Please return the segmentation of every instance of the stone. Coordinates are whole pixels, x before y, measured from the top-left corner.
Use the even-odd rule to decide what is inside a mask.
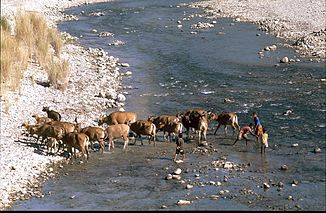
[[[168,174],[165,178],[167,180],[171,180],[172,178],[172,174]]]
[[[287,165],[282,165],[280,169],[283,170],[287,170],[288,169]]]
[[[289,62],[289,58],[288,57],[284,57],[279,61],[282,63],[288,63]]]
[[[264,190],[265,189],[269,189],[270,187],[271,186],[267,183],[263,183]]]
[[[186,187],[186,189],[192,189],[193,187],[193,185],[187,184]]]
[[[174,172],[174,174],[179,175],[181,174],[182,170],[179,168],[177,168]]]
[[[117,99],[118,102],[122,102],[126,101],[126,97],[122,94],[118,94]]]
[[[178,200],[177,203],[177,205],[190,205],[192,202],[193,201],[183,200]]]

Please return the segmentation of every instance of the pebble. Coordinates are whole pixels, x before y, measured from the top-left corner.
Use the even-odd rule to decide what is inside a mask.
[[[186,189],[192,189],[193,187],[193,185],[187,184],[186,187]]]
[[[164,178],[167,180],[171,180],[173,178],[172,175],[173,174],[169,174]]]
[[[282,63],[288,63],[289,62],[289,58],[288,57],[284,57],[279,61]]]
[[[178,200],[177,203],[177,205],[190,205],[192,202],[193,201],[183,200]]]
[[[177,168],[174,172],[174,174],[179,175],[181,174],[182,170],[179,168]]]
[[[287,170],[288,169],[287,165],[282,165],[280,169],[283,170]]]
[[[168,208],[167,207],[166,205],[163,205],[159,208],[164,209]]]
[[[271,186],[267,183],[263,183],[264,190],[265,189],[269,189],[270,187]]]
[[[217,195],[210,195],[210,198],[214,200],[216,200],[220,197]]]

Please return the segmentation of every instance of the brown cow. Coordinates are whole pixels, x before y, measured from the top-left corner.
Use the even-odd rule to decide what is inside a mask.
[[[150,121],[144,120],[137,120],[136,122],[130,123],[130,130],[137,134],[136,138],[135,136],[134,145],[136,142],[137,138],[140,138],[141,141],[141,145],[143,145],[143,141],[142,140],[141,135],[147,135],[148,137],[148,138],[150,144],[152,139],[154,142],[154,146],[156,146],[156,128],[155,124]]]
[[[207,111],[202,109],[192,109],[187,111],[179,113],[176,116],[180,118],[183,125],[186,129],[188,134],[187,135],[188,138],[190,138],[190,128],[194,128],[195,130],[198,134],[198,146],[200,143],[202,137],[205,142],[206,140],[206,136],[208,128],[208,118]]]
[[[83,128],[79,131],[82,133],[84,133],[89,136],[89,140],[91,144],[91,149],[94,150],[93,147],[93,143],[94,141],[98,141],[100,146],[100,150],[103,155],[103,153],[105,147],[104,140],[106,135],[104,130],[100,127],[94,127],[90,126],[88,127]]]
[[[135,122],[137,119],[137,114],[134,112],[129,112],[115,111],[117,112],[113,112],[108,116],[100,116],[98,123],[99,126],[103,125],[105,123],[108,125],[123,124],[127,124]]]
[[[88,150],[89,144],[89,138],[86,134],[82,133],[72,132],[74,133],[69,133],[65,134],[65,135],[62,140],[63,140],[64,144],[66,144],[68,149],[68,151],[71,155],[72,158],[73,152],[72,154],[72,149],[73,147],[75,152],[77,148],[84,156],[84,158],[86,154],[86,161],[88,160],[89,156],[89,148]],[[76,159],[76,151],[74,154],[74,155]],[[67,160],[69,157],[68,155]]]
[[[239,132],[240,131],[240,127],[238,124],[238,118],[235,112],[222,112],[218,114],[212,112],[208,112],[209,116],[209,120],[214,120],[218,122],[218,125],[214,133],[214,136],[221,125],[224,125],[225,136],[227,136],[227,125],[230,125],[233,129],[233,135],[234,135],[236,128]]]
[[[168,132],[168,136],[170,137],[170,142],[171,140],[170,134],[173,133],[174,133],[175,127],[176,129],[179,125],[177,124],[181,123],[180,119],[178,117],[171,115],[161,115],[156,117],[154,116],[152,116],[148,117],[148,121],[150,121],[154,123],[156,127],[156,133],[159,131],[163,131],[163,139],[166,140],[165,133],[166,132]],[[177,132],[176,134],[178,134]]]

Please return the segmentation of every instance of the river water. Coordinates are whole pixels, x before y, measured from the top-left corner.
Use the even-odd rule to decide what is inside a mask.
[[[325,81],[325,62],[317,63],[298,56],[293,49],[285,48],[283,40],[257,30],[258,26],[225,18],[211,19],[196,17],[186,20],[190,15],[204,12],[199,9],[189,7],[179,3],[187,3],[191,1],[171,0],[122,0],[109,3],[94,4],[67,10],[68,14],[78,15],[79,20],[60,23],[58,28],[80,38],[79,42],[84,46],[102,48],[122,62],[129,63],[131,67],[121,68],[122,72],[131,71],[132,75],[123,79],[124,92],[127,98],[124,109],[137,112],[140,119],[146,119],[149,115],[172,114],[192,108],[202,108],[216,112],[227,111],[238,112],[240,127],[252,122],[252,112],[257,110],[263,126],[267,128],[269,133],[269,147],[265,156],[260,155],[258,146],[250,142],[247,148],[242,141],[231,147],[235,137],[230,129],[226,138],[222,127],[214,137],[212,128],[208,134],[208,142],[218,150],[215,154],[199,155],[190,151],[197,146],[195,142],[185,144],[188,155],[185,163],[176,166],[171,159],[176,145],[161,141],[154,147],[145,141],[144,146],[130,145],[126,151],[121,151],[122,143],[117,142],[115,150],[102,156],[93,152],[87,164],[68,165],[61,169],[58,177],[45,183],[43,189],[45,196],[27,201],[18,201],[11,210],[158,210],[162,205],[166,205],[168,210],[257,210],[284,209],[325,210]],[[176,181],[163,180],[165,176],[179,166],[185,171],[185,180],[195,181],[199,169],[220,156],[226,156],[228,160],[239,163],[251,164],[250,169],[233,176],[226,171],[207,170],[201,178],[207,181],[222,181],[224,176],[228,175],[234,177],[219,188],[208,185],[194,188],[190,191]],[[267,181],[272,182],[282,181],[285,185],[283,191],[277,191],[275,187],[265,191],[260,186]],[[216,21],[214,28],[199,30],[189,28],[192,24]],[[243,196],[238,190],[249,188],[261,195],[256,197]],[[223,189],[230,190],[228,195],[215,200],[208,198]],[[194,200],[191,205],[181,207],[174,204],[180,199]],[[285,56],[299,60],[295,63],[279,64],[280,59]],[[276,51],[264,51],[264,56],[260,58],[259,53],[265,46],[277,45]],[[114,37],[97,37],[98,32],[108,31],[114,33]],[[95,17],[87,15],[93,12],[103,12],[104,16]],[[116,40],[124,41],[124,45],[108,45]],[[285,163],[289,168],[286,172],[279,169]],[[321,148],[321,153],[313,153],[316,147]],[[232,100],[225,104],[224,99]],[[107,114],[114,110],[109,108]]]

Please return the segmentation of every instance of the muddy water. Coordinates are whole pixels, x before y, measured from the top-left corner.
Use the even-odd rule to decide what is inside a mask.
[[[257,30],[257,26],[251,24],[235,22],[230,19],[216,19],[210,20],[198,17],[185,21],[181,19],[203,11],[185,6],[176,7],[179,3],[188,2],[175,0],[165,1],[132,1],[124,0],[111,3],[96,4],[68,10],[70,14],[79,15],[80,21],[60,23],[60,29],[80,38],[82,46],[103,48],[110,54],[131,65],[129,68],[121,68],[121,72],[132,71],[132,76],[123,78],[124,91],[127,97],[125,110],[136,111],[142,119],[149,115],[172,114],[191,108],[199,107],[217,112],[224,111],[238,112],[240,127],[253,121],[251,115],[253,111],[258,111],[263,125],[269,129],[269,147],[265,156],[260,155],[258,145],[252,142],[246,147],[242,141],[231,147],[235,137],[230,129],[226,138],[221,128],[214,137],[212,128],[208,134],[208,143],[212,146],[203,152],[193,152],[196,147],[195,141],[185,144],[187,156],[186,162],[179,165],[173,163],[171,159],[176,145],[160,140],[155,148],[144,140],[144,147],[138,143],[134,146],[130,145],[126,151],[122,151],[122,142],[118,140],[116,149],[101,156],[97,153],[91,153],[90,161],[86,164],[65,165],[59,172],[58,177],[45,183],[44,188],[44,198],[34,198],[28,201],[17,202],[12,209],[18,210],[158,210],[164,204],[168,210],[301,210],[325,210],[325,83],[321,81],[325,76],[325,63],[314,63],[300,57],[292,50],[282,47],[284,41]],[[245,165],[243,171],[238,171],[212,168],[211,161],[221,159]],[[165,176],[179,166],[183,170],[182,176],[183,184],[176,180],[164,180]],[[191,25],[200,22],[211,22],[216,21],[215,28],[203,30],[190,29]],[[259,57],[258,53],[263,47],[277,44],[276,51],[264,52],[264,57]],[[286,64],[277,64],[284,55],[301,62]],[[93,30],[114,32],[114,37],[98,37]],[[175,204],[179,199],[192,200],[193,204],[180,207]],[[105,16],[95,17],[86,15],[92,12],[104,12]],[[126,43],[120,46],[108,46],[116,39]],[[267,190],[262,189],[263,183],[269,183],[271,188]],[[185,184],[193,184],[194,188],[189,190],[185,189]],[[285,163],[289,170],[283,171],[279,169]],[[315,147],[321,148],[321,153],[313,153]],[[221,186],[212,185],[210,181],[221,182]],[[285,185],[281,188],[276,186],[280,181]],[[210,195],[219,195],[217,200],[212,199]],[[181,20],[182,28],[178,27],[177,20]],[[229,99],[235,102],[224,103],[224,99]]]

